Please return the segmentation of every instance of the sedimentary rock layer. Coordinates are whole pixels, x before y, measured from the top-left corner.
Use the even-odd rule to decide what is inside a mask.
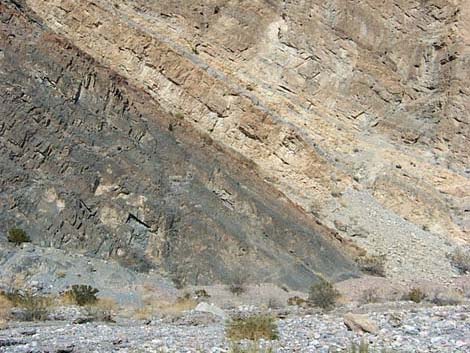
[[[229,281],[236,275],[258,282],[278,282],[297,288],[307,288],[320,274],[335,279],[355,275],[355,267],[342,251],[334,233],[317,222],[274,187],[264,182],[253,162],[193,127],[183,115],[166,113],[157,100],[142,87],[83,51],[62,34],[53,32],[34,11],[35,7],[24,2],[5,1],[0,4],[0,159],[0,180],[1,230],[3,235],[13,226],[23,227],[37,244],[56,247],[105,258],[113,257],[128,267],[143,271],[153,268],[169,275],[177,282],[198,284]]]
[[[319,222],[337,231],[346,239],[350,238],[369,252],[389,255],[386,266],[388,275],[398,277],[448,275],[453,271],[446,256],[454,244],[470,240],[470,101],[467,83],[469,79],[470,5],[468,0],[393,0],[381,3],[372,0],[349,2],[337,0],[321,1],[242,1],[214,0],[197,3],[190,1],[21,0],[13,3],[31,12],[44,29],[64,40],[146,96],[146,109],[153,104],[172,119],[170,136],[192,139],[198,135],[210,140],[232,167],[244,165],[256,175],[247,179],[270,191],[265,203],[268,207],[278,194],[301,215],[302,222]],[[84,82],[76,95],[77,103],[95,96],[81,91],[91,83]],[[116,209],[107,207],[101,219],[112,223]],[[230,192],[218,190],[217,194],[230,204]],[[102,186],[97,189],[102,195],[112,189]],[[131,201],[145,205],[147,200]],[[221,166],[221,174],[229,170]]]

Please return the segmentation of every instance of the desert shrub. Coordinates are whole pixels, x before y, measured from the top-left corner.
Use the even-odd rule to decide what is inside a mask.
[[[243,345],[235,344],[230,347],[229,352],[230,353],[273,353],[274,349],[271,347],[261,347],[259,343],[255,342],[248,345]]]
[[[134,271],[143,273],[147,273],[154,268],[154,264],[149,260],[143,252],[136,249],[130,248],[126,250],[124,255],[116,257],[119,264]]]
[[[236,318],[232,320],[227,324],[226,331],[227,338],[237,341],[246,339],[248,340],[257,341],[261,339],[270,340],[274,340],[278,338],[278,332],[277,325],[273,317],[264,315],[255,315],[243,318]]]
[[[385,267],[386,255],[366,255],[364,256],[360,256],[356,258],[356,262],[360,268],[362,272],[369,274],[374,276],[385,277]]]
[[[246,280],[247,282],[246,275],[245,277],[241,271],[233,274],[231,278],[230,283],[228,288],[231,293],[238,296],[246,292]]]
[[[376,288],[371,288],[364,290],[362,293],[361,301],[364,303],[377,303],[380,301],[380,297],[378,293],[378,289]]]
[[[439,306],[457,305],[461,304],[463,299],[463,295],[453,290],[448,290],[450,291],[439,292],[434,294],[430,301],[432,303]]]
[[[419,288],[412,288],[409,293],[407,293],[404,297],[405,300],[409,300],[415,302],[415,303],[419,303],[425,299],[426,298],[426,294]]]
[[[182,296],[177,298],[175,303],[171,306],[174,311],[180,312],[189,310],[193,309],[197,306],[197,302],[193,299],[189,293],[186,293]]]
[[[19,245],[22,243],[29,242],[31,241],[29,237],[23,229],[17,228],[11,228],[8,232],[8,241],[15,244],[15,245]]]
[[[268,298],[266,305],[268,309],[279,309],[283,307],[283,306],[279,299],[278,299],[274,297],[269,297],[271,298]]]
[[[394,351],[384,348],[378,349],[380,348],[371,348],[367,342],[363,340],[359,345],[352,343],[350,347],[343,351],[343,352],[352,353],[393,353]]]
[[[89,304],[89,308],[97,310],[107,314],[110,318],[119,308],[119,307],[117,303],[114,299],[110,298],[99,298],[94,304],[90,305]]]
[[[351,344],[351,346],[348,351],[348,352],[353,353],[370,353],[369,346],[365,341],[360,341],[362,342],[358,345],[355,344]]]
[[[106,322],[115,322],[113,318],[113,313],[112,309],[107,308],[106,305],[103,307],[95,305],[91,305],[86,307],[86,313],[88,317],[91,321]]]
[[[210,296],[205,289],[199,289],[195,291],[195,295],[198,300],[203,299],[211,298],[210,297]]]
[[[308,301],[298,296],[294,296],[289,298],[288,297],[287,304],[289,306],[300,306],[302,307],[306,305]]]
[[[160,314],[167,316],[178,316],[183,312],[188,311],[193,309],[197,306],[197,302],[188,294],[185,294],[172,302],[166,301],[156,297],[149,297],[144,299],[144,305],[134,311],[133,318],[140,320],[147,320],[152,319],[155,315]]]
[[[319,307],[326,310],[330,309],[334,307],[338,298],[339,298],[340,294],[333,284],[326,280],[322,278],[317,284],[315,284],[310,288],[308,301],[315,306]]]
[[[12,303],[7,297],[2,294],[0,294],[0,326],[7,321],[8,321],[13,304]]]
[[[454,250],[449,256],[452,265],[457,269],[458,269],[461,274],[470,273],[470,247],[459,247]]]
[[[49,313],[49,309],[53,302],[53,298],[37,293],[35,293],[30,290],[25,290],[15,289],[10,291],[2,293],[2,296],[6,298],[11,302],[13,306],[22,309],[19,318],[24,321],[31,321],[46,320]]]
[[[63,296],[65,300],[72,304],[77,304],[75,305],[83,306],[91,304],[95,304],[98,300],[96,295],[99,291],[99,290],[88,285],[80,285],[76,284],[71,286],[68,290],[63,293]]]

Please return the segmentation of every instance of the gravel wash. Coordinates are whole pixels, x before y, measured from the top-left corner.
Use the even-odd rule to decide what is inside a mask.
[[[343,315],[339,313],[321,314],[291,314],[284,318],[278,320],[279,340],[271,342],[259,342],[261,346],[272,347],[275,352],[338,352],[350,347],[352,343],[369,342],[373,352],[379,352],[385,348],[389,352],[470,352],[470,305],[441,307],[418,307],[407,310],[376,312],[369,312],[366,316],[378,326],[378,331],[374,334],[348,331],[343,321]],[[228,352],[232,343],[225,339],[223,321],[192,319],[195,313],[189,312],[175,320],[161,319],[148,322],[125,320],[119,320],[115,323],[98,323],[72,324],[64,322],[12,323],[9,328],[0,331],[0,353],[76,352],[130,352]]]

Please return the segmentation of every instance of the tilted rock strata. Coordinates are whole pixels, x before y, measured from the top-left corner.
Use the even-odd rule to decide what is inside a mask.
[[[108,68],[57,33],[51,32],[45,24],[24,1],[7,1],[0,4],[0,117],[0,173],[1,234],[17,224],[27,230],[34,243],[84,253],[92,256],[117,258],[125,266],[141,271],[156,268],[182,283],[199,284],[230,281],[238,272],[251,281],[286,284],[294,288],[307,288],[320,274],[335,280],[357,274],[355,266],[343,253],[334,232],[321,225],[273,187],[262,180],[251,160],[197,130],[183,117],[166,113],[155,98],[132,79],[127,80],[117,68]],[[91,7],[82,11],[94,12]]]
[[[252,161],[263,178],[304,210],[320,217],[324,223],[332,227],[340,220],[352,227],[358,222],[369,241],[365,244],[371,252],[378,251],[372,244],[394,236],[387,224],[375,228],[374,212],[357,222],[347,211],[362,200],[362,191],[371,195],[379,208],[402,217],[405,232],[413,225],[439,236],[428,236],[432,245],[443,249],[438,257],[443,258],[448,240],[468,241],[470,228],[469,139],[470,135],[468,78],[470,15],[468,1],[393,1],[382,4],[367,0],[359,4],[340,1],[282,2],[253,1],[248,5],[219,0],[202,6],[185,1],[113,1],[27,0],[27,4],[55,31],[150,95],[165,110],[182,118],[197,130]],[[435,255],[417,252],[411,255],[418,259]],[[408,244],[403,244],[401,252],[414,251]],[[350,203],[349,194],[360,191]],[[338,229],[345,236],[351,232]],[[443,266],[444,260],[434,268]]]

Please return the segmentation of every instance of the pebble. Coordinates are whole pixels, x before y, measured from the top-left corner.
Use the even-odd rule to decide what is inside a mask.
[[[450,307],[422,307],[411,310],[376,312],[368,312],[368,317],[377,323],[379,330],[376,334],[349,332],[344,323],[343,315],[339,313],[304,315],[292,312],[284,319],[278,320],[279,340],[271,342],[261,341],[262,347],[272,347],[274,352],[339,352],[350,347],[352,342],[359,344],[364,340],[376,351],[393,349],[397,352],[424,352],[459,353],[470,352],[470,320],[468,315],[470,304]],[[0,353],[52,352],[66,348],[74,352],[95,352],[104,353],[111,352],[132,353],[137,352],[211,352],[216,353],[229,352],[231,343],[226,340],[223,321],[208,321],[204,324],[192,325],[191,316],[198,313],[188,311],[186,320],[179,320],[175,322],[160,320],[149,326],[140,321],[120,319],[116,324],[92,323],[72,325],[62,322],[53,321],[33,324],[29,324],[27,329],[17,326],[0,331]],[[237,311],[229,314],[236,315]]]

